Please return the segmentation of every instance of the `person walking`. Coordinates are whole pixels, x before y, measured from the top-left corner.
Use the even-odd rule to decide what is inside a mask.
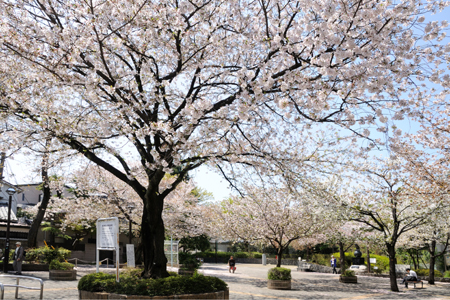
[[[330,262],[331,264],[332,269],[333,267],[333,272],[331,273],[335,274],[338,274],[337,269],[336,271],[337,261],[336,259],[332,254]]]
[[[22,246],[21,247],[21,242],[16,242],[16,249],[13,256],[13,268],[15,272],[17,275],[21,275],[22,269],[22,264],[24,256],[24,250]]]
[[[233,257],[234,256],[231,256],[228,262],[229,267],[229,271],[231,274],[231,270],[234,274],[236,268],[235,265],[235,261]]]
[[[418,281],[417,274],[416,272],[411,270],[408,267],[406,270],[406,275],[403,279],[402,284],[405,284],[405,287],[408,288],[408,281]]]

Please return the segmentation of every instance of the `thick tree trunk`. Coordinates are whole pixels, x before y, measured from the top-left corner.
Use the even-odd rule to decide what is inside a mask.
[[[162,218],[163,200],[157,193],[148,191],[144,203],[141,229],[142,235],[142,242],[144,258],[144,270],[142,274],[143,278],[160,278],[167,277],[170,275],[167,271],[167,259],[164,252],[165,231]]]
[[[390,267],[389,273],[390,281],[391,291],[398,292],[399,292],[398,285],[397,286],[396,268],[395,270],[396,260],[395,258],[396,254],[395,249],[395,245],[393,245],[386,243],[387,251],[388,249],[389,261],[389,269]]]
[[[428,283],[434,285],[435,283],[435,269],[434,271],[435,264],[436,254],[435,256],[436,246],[436,241],[432,241],[430,245],[429,244],[430,257],[429,274],[429,278]]]
[[[284,248],[280,246],[281,247],[277,248],[277,266],[275,267],[281,267],[282,257]]]
[[[51,197],[51,191],[49,183],[48,168],[48,155],[49,154],[45,153],[42,160],[41,167],[42,188],[43,194],[42,201],[39,206],[38,211],[34,219],[28,234],[28,238],[27,245],[30,248],[37,248],[37,237],[38,231],[42,222],[44,218],[47,207]]]
[[[345,269],[345,257],[344,246],[342,242],[337,243],[339,244],[340,262],[341,274]]]

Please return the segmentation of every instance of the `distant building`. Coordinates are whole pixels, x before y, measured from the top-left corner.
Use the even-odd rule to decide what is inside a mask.
[[[12,188],[16,190],[16,193],[12,196],[10,218],[10,239],[14,244],[14,241],[26,241],[28,238],[28,233],[30,225],[25,222],[25,220],[17,217],[18,205],[18,194],[23,192],[21,188],[6,181],[0,178],[0,247],[2,250],[5,246],[6,233],[8,210],[9,196],[6,192],[7,188]]]

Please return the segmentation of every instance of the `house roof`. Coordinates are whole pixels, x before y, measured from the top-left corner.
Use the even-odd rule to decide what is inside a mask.
[[[8,207],[4,205],[0,205],[0,221],[7,221],[8,213]],[[11,210],[10,218],[11,222],[17,222],[18,220],[14,212]]]
[[[1,190],[1,185],[3,185],[11,187],[15,189],[16,191],[16,193],[20,193],[24,191],[19,187],[21,185],[15,185],[8,182],[6,180],[0,179],[0,192]]]

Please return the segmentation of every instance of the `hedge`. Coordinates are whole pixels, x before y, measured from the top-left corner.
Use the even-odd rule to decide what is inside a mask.
[[[130,273],[120,274],[120,282],[116,282],[115,275],[100,272],[86,275],[81,278],[78,284],[78,289],[91,292],[103,292],[132,295],[151,296],[164,296],[184,294],[194,294],[207,293],[225,290],[227,289],[227,284],[219,278],[206,276],[196,273],[192,276],[179,276],[172,273],[168,278],[148,279],[140,278]]]
[[[416,272],[418,276],[429,276],[429,271],[431,270],[427,269],[419,269],[414,272]],[[438,270],[434,270],[435,274],[435,277],[443,277],[442,273]]]
[[[377,269],[383,272],[389,270],[389,258],[385,256],[370,254],[370,258],[376,258],[376,262],[375,264],[371,264],[372,267],[375,266],[379,268]],[[346,252],[345,255],[345,262],[348,267],[352,264],[352,258],[354,258],[354,253],[352,252]],[[339,266],[340,253],[338,252],[333,254],[337,260]],[[365,265],[367,265],[367,259],[366,255],[362,255],[362,256],[365,260]]]
[[[271,280],[291,280],[291,269],[279,267],[277,267],[269,269],[268,274],[268,279]]]

